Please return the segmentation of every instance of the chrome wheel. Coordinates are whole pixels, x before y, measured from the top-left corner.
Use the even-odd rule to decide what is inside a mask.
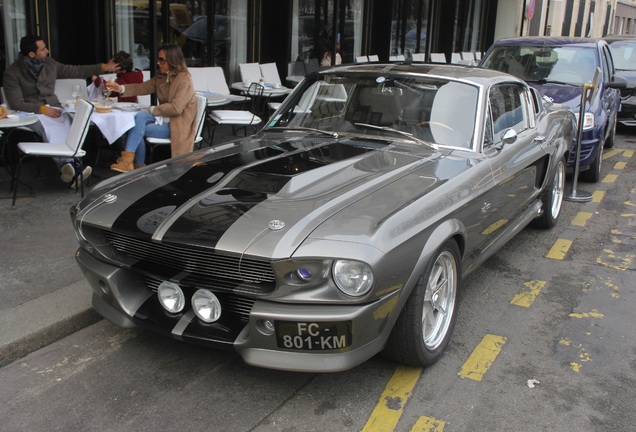
[[[452,319],[457,293],[457,265],[454,255],[448,251],[444,251],[437,258],[430,273],[426,287],[422,312],[422,333],[426,349],[433,350],[437,349],[446,338]]]
[[[565,167],[563,163],[559,163],[557,167],[551,190],[552,198],[552,204],[550,208],[551,217],[554,219],[557,219],[560,213],[561,208],[563,200],[564,191],[565,185]]]

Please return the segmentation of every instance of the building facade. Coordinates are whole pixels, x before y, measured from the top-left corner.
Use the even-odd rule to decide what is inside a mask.
[[[453,53],[481,53],[500,37],[526,35],[565,35],[597,37],[613,33],[632,34],[634,25],[634,0],[260,0],[13,0],[0,0],[1,23],[0,66],[2,70],[17,57],[20,37],[30,33],[40,34],[48,43],[52,57],[66,64],[86,64],[104,61],[117,51],[123,50],[132,53],[137,68],[154,72],[156,52],[161,43],[170,42],[180,45],[190,66],[222,66],[229,82],[239,81],[238,64],[250,62],[276,62],[281,76],[300,74],[335,62],[352,63],[358,56],[377,55],[381,62],[400,56],[409,61],[415,53],[428,58],[430,53],[444,53],[449,62]]]

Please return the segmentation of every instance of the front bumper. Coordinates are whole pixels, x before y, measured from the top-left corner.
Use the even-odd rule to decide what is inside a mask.
[[[148,282],[148,277],[131,270],[106,263],[79,249],[76,255],[77,262],[93,290],[93,306],[103,317],[122,327],[141,326],[177,339],[208,346],[236,350],[248,364],[275,369],[311,372],[329,372],[345,370],[356,366],[381,351],[388,337],[400,290],[396,291],[370,303],[353,305],[331,304],[289,304],[267,301],[266,297],[249,299],[218,293],[224,310],[218,322],[211,324],[202,323],[190,308],[189,301],[185,310],[179,314],[169,314],[160,306],[152,284]],[[337,323],[350,329],[345,347],[344,336],[316,336],[315,343],[303,345],[301,349],[281,347],[281,335],[263,325],[267,321],[274,323],[300,323],[298,327],[317,326],[326,323]],[[309,338],[309,334],[294,337]]]
[[[636,97],[632,97],[627,100],[621,102],[620,110],[617,115],[617,122],[625,126],[636,126]]]

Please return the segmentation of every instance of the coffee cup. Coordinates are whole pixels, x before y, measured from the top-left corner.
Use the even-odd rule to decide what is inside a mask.
[[[274,83],[272,84],[273,88],[278,89],[282,88],[281,87],[281,84],[279,83]]]

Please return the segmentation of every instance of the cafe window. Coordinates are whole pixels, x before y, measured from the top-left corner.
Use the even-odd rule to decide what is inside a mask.
[[[353,63],[354,58],[362,53],[362,34],[365,6],[365,0],[336,1],[332,0],[321,1],[313,0],[292,0],[291,45],[291,55],[290,62],[302,63],[305,70],[299,72],[310,72],[322,66],[341,63]],[[335,60],[330,59],[334,49],[337,53]]]
[[[167,32],[164,36],[166,27],[162,14],[163,9],[160,1],[156,1],[156,44],[173,43],[180,45],[189,67],[218,66],[223,68],[227,79],[231,81],[237,73],[239,63],[245,63],[247,55],[247,28],[248,0],[216,0],[214,1],[200,1],[170,2]],[[151,69],[151,62],[158,47],[154,45],[151,22],[149,12],[150,0],[117,0],[116,5],[116,48],[133,54],[135,67],[144,70]]]
[[[406,59],[411,59],[413,53],[421,53],[426,52],[426,44],[428,27],[429,5],[429,0],[405,0],[393,2],[391,28],[391,37],[390,56],[404,55]]]
[[[24,0],[0,0],[0,12],[2,18],[0,24],[2,27],[0,34],[2,38],[0,45],[0,80],[8,64],[12,64],[18,57],[20,40],[26,33],[26,13]]]

